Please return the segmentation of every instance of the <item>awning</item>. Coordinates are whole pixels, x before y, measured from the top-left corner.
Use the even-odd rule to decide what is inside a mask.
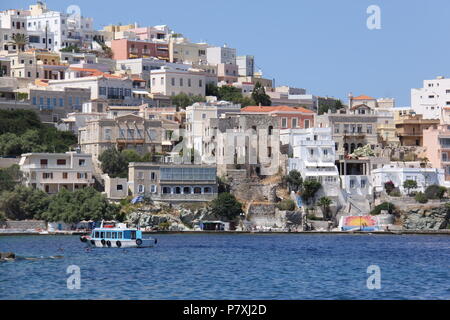
[[[134,94],[147,95],[150,93],[148,91],[140,90],[134,90],[132,91]]]

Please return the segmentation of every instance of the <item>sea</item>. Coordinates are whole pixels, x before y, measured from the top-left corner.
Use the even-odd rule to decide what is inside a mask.
[[[77,236],[42,235],[38,236],[0,236],[0,252],[13,252],[19,257],[14,261],[0,262],[0,299],[36,300],[45,299],[108,299],[133,300],[198,299],[202,300],[223,299],[293,300],[304,299],[450,299],[450,237],[445,235],[295,234],[238,234],[155,234],[159,244],[152,248],[94,248],[88,251]]]

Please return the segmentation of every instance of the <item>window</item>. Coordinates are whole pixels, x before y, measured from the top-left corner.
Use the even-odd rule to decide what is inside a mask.
[[[53,179],[53,173],[49,173],[45,172],[42,174],[43,179]]]
[[[367,125],[367,132],[368,134],[372,134],[372,125]]]
[[[144,185],[138,185],[138,193],[144,193],[145,188]]]
[[[156,193],[157,191],[157,186],[155,185],[151,185],[150,188],[150,192],[152,193]]]
[[[171,78],[171,85],[174,86],[175,86],[175,78]]]
[[[86,160],[84,159],[79,159],[79,166],[86,166]]]
[[[304,128],[306,129],[310,128],[310,120],[309,119],[305,119],[304,122]]]
[[[67,172],[63,172],[62,174],[62,178],[64,179],[68,179],[68,173]]]
[[[66,159],[57,159],[57,165],[66,165]]]
[[[292,118],[292,128],[297,128],[298,123],[298,119],[296,118]]]
[[[287,128],[287,118],[282,118],[281,121],[281,127],[283,128]]]
[[[48,159],[42,159],[41,158],[40,163],[41,168],[46,168],[48,165]]]
[[[201,79],[199,81],[199,87],[202,87],[203,85],[203,83]]]
[[[116,190],[118,191],[122,191],[123,189],[123,185],[119,184],[117,185],[116,186]]]

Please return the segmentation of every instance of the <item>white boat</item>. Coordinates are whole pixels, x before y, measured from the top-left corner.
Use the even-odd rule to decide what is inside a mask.
[[[80,236],[80,240],[88,246],[92,247],[115,248],[139,248],[152,247],[157,244],[157,238],[150,238],[144,239],[141,230],[134,228],[127,228],[125,224],[119,224],[118,226],[110,225],[104,226],[102,221],[101,227],[93,229],[90,235]]]

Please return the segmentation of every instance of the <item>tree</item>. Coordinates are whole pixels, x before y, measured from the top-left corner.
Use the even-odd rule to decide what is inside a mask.
[[[232,194],[224,192],[226,193],[220,193],[217,198],[212,201],[211,205],[211,209],[212,213],[219,217],[223,217],[229,220],[233,220],[242,213],[242,204],[238,201],[236,199]]]
[[[0,197],[0,210],[8,219],[15,220],[35,219],[39,219],[43,213],[47,210],[49,203],[49,198],[46,193],[40,190],[19,185],[18,185],[11,191],[4,191]]]
[[[78,46],[74,45],[70,45],[65,47],[59,50],[62,52],[73,52],[78,53],[80,52],[80,48]],[[97,41],[98,43],[98,40]]]
[[[431,185],[426,188],[425,193],[428,199],[443,199],[445,195],[447,192],[447,188],[437,185]]]
[[[206,96],[213,96],[218,97],[219,95],[219,90],[217,86],[213,83],[207,83],[206,86]]]
[[[423,204],[428,202],[428,197],[422,192],[418,192],[415,196],[415,200],[420,203]]]
[[[4,169],[0,169],[0,193],[4,191],[12,191],[16,185],[17,185],[21,182],[22,178],[22,172],[20,171],[20,167],[16,164]]]
[[[173,104],[179,108],[185,109],[187,107],[195,103],[196,102],[201,102],[205,101],[205,98],[201,96],[190,96],[185,93],[179,93],[171,98]]]
[[[55,222],[62,221],[66,223],[76,223],[83,220],[92,220],[96,221],[105,220],[114,220],[123,218],[120,214],[120,207],[114,204],[109,203],[105,196],[91,187],[87,187],[73,192],[63,189],[57,194],[51,197],[50,203],[46,212],[42,214],[42,218],[50,222]]]
[[[284,178],[285,183],[287,183],[289,190],[289,191],[293,191],[296,192],[300,190],[303,184],[303,180],[300,173],[296,170],[291,170],[288,175],[287,174]]]
[[[14,45],[17,47],[17,48],[19,52],[25,50],[25,46],[28,44],[29,40],[28,36],[24,34],[15,33],[11,38],[13,40],[8,43]]]
[[[403,184],[403,188],[407,189],[408,195],[410,195],[410,190],[413,189],[417,188],[417,182],[414,180],[405,180]]]
[[[103,172],[108,174],[110,177],[115,178],[115,177],[126,178],[128,175],[128,162],[124,156],[117,149],[113,147],[113,148],[108,149],[101,153],[98,159],[101,163],[101,168]]]
[[[308,204],[310,200],[314,198],[317,192],[321,187],[321,183],[315,180],[307,180],[303,182],[303,186],[301,194],[302,200],[304,200]]]
[[[330,207],[332,203],[332,201],[330,198],[326,197],[322,197],[317,201],[317,205],[321,208],[324,215],[324,218],[327,219],[331,218],[331,212]]]
[[[288,211],[294,211],[295,209],[295,203],[293,200],[289,199],[285,199],[276,205],[279,210]]]
[[[388,211],[389,214],[392,214],[396,212],[396,208],[395,205],[389,202],[384,202],[374,208],[370,213],[372,215],[379,215],[383,210]]]
[[[256,105],[267,106],[271,106],[271,101],[270,97],[266,94],[264,87],[262,86],[260,82],[257,82],[254,87],[252,94],[252,99],[255,101]]]

